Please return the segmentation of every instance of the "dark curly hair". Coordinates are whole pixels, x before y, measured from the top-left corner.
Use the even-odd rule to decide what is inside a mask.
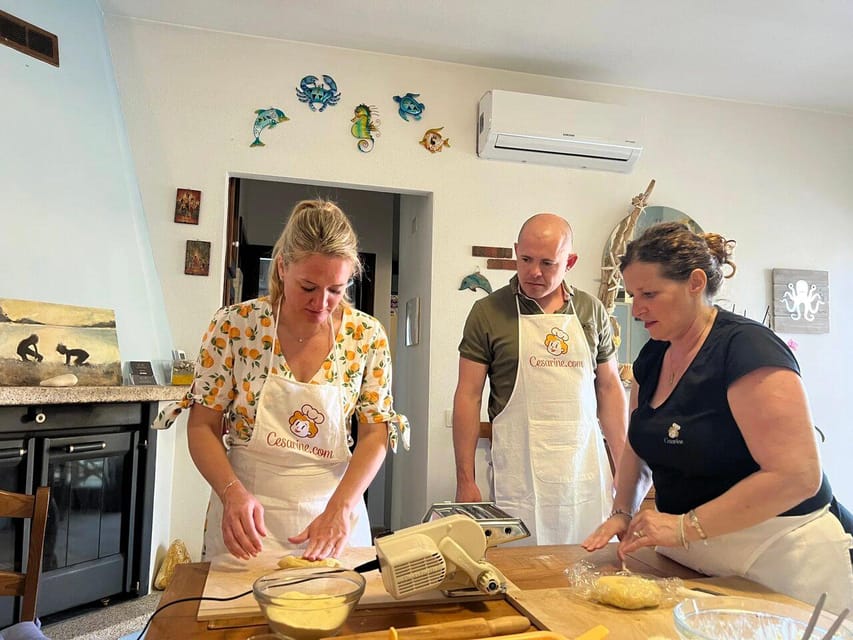
[[[735,240],[728,240],[718,234],[712,233],[696,234],[681,222],[666,222],[651,226],[638,238],[628,243],[625,254],[620,257],[620,267],[622,271],[635,262],[653,263],[660,265],[662,274],[665,278],[676,281],[687,281],[694,269],[701,269],[707,276],[707,293],[709,298],[713,298],[719,290],[723,279],[732,277],[737,269],[731,257],[735,244]],[[725,266],[729,269],[728,273],[724,273]]]

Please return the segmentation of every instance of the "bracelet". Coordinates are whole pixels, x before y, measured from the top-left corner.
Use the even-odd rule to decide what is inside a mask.
[[[231,488],[234,484],[238,482],[238,481],[237,477],[226,484],[222,490],[220,495],[220,499],[223,503],[224,502],[225,496],[229,488]]]
[[[633,519],[633,514],[621,509],[615,508],[610,512],[609,519],[616,515],[621,515],[627,517],[629,521]]]
[[[679,542],[684,549],[689,550],[689,544],[687,540],[685,535],[684,522],[685,514],[679,514]]]
[[[708,537],[701,524],[695,511],[692,509],[686,513],[690,521],[690,525],[697,531],[701,539],[706,546],[708,544],[707,539]]]

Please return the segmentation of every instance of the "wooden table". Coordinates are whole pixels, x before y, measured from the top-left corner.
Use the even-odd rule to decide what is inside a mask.
[[[487,552],[487,559],[500,569],[519,590],[546,590],[568,587],[563,571],[583,558],[598,566],[621,566],[616,554],[616,544],[590,554],[577,545],[493,548]],[[386,629],[392,625],[399,628],[474,617],[491,618],[508,615],[518,615],[518,611],[508,600],[497,599],[473,602],[453,602],[437,605],[426,605],[401,601],[399,606],[357,609],[348,620],[341,634]],[[202,622],[197,621],[198,600],[172,605],[155,617],[146,636],[147,640],[186,639],[225,640],[242,640],[268,630],[266,624],[246,625],[251,619]],[[179,566],[171,583],[161,599],[161,605],[187,597],[201,596],[208,570],[208,563],[193,563]],[[699,574],[646,548],[631,555],[626,564],[631,571],[661,577],[698,578]]]

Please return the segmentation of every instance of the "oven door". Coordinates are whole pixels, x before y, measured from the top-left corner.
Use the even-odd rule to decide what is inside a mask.
[[[137,486],[138,446],[139,434],[133,431],[40,439],[40,465],[37,474],[43,484],[51,486],[51,500],[44,551],[43,571],[40,584],[38,612],[43,615],[129,591],[132,576],[128,575],[133,559]]]

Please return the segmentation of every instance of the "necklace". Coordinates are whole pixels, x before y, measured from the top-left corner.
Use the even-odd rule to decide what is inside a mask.
[[[705,324],[702,329],[699,335],[686,352],[685,361],[683,368],[676,369],[672,353],[672,344],[667,350],[664,358],[668,357],[669,361],[669,374],[667,382],[670,387],[674,386],[677,370],[680,377],[689,366],[690,362],[689,358],[693,350],[701,341],[712,323],[716,313],[715,309],[712,309]]]
[[[322,328],[321,324],[314,332],[309,335],[305,336],[300,336],[294,333],[290,328],[283,324],[283,327],[287,333],[297,340],[298,343],[301,344],[305,342],[305,340],[312,338],[318,334]]]
[[[317,326],[311,334],[303,336],[296,334],[287,322],[279,322],[279,328],[294,339],[300,344],[302,344],[306,341],[316,336],[323,328],[323,324]],[[283,309],[279,308],[279,319],[283,321]]]

